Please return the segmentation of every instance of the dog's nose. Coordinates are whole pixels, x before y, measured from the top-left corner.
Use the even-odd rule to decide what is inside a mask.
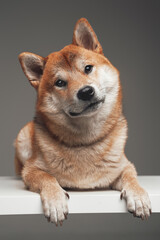
[[[94,96],[95,92],[94,88],[90,86],[85,86],[85,87],[79,90],[77,94],[77,96],[80,100],[87,101],[92,100],[90,99]]]

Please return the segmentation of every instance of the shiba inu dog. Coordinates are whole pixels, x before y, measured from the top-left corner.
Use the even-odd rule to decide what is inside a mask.
[[[73,42],[58,52],[51,53],[49,56],[44,58],[35,54],[27,52],[20,54],[19,58],[22,68],[30,83],[37,90],[37,98],[35,118],[19,131],[15,144],[15,164],[17,174],[21,175],[26,186],[30,190],[40,193],[45,216],[52,222],[61,224],[63,220],[67,217],[68,211],[67,202],[70,196],[63,188],[78,189],[110,188],[121,191],[121,197],[126,200],[128,211],[134,215],[143,219],[149,217],[151,213],[151,205],[147,192],[137,183],[137,174],[134,165],[130,163],[125,155],[124,151],[127,135],[127,122],[122,112],[122,98],[121,85],[118,71],[103,54],[103,51],[95,33],[86,19],[82,18],[76,23],[73,35]]]

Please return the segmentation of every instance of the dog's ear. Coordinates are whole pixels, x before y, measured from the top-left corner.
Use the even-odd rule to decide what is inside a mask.
[[[30,84],[35,88],[37,89],[39,85],[40,80],[43,74],[43,70],[45,65],[45,58],[42,57],[32,53],[26,52],[24,52],[19,55],[19,60],[21,64],[23,70],[25,74],[29,80]]]
[[[89,23],[86,18],[82,18],[78,20],[75,26],[73,36],[73,42],[71,42],[75,45],[83,47],[89,50],[91,50],[98,53],[103,54],[103,52],[101,44],[100,44],[94,31]]]

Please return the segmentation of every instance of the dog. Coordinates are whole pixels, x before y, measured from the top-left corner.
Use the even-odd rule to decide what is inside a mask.
[[[121,198],[126,200],[127,208],[133,215],[143,219],[148,218],[151,214],[151,205],[148,194],[138,183],[136,170],[134,166],[127,158],[124,152],[124,149],[127,137],[127,122],[122,111],[122,93],[119,72],[103,54],[103,50],[92,27],[85,18],[81,18],[77,22],[74,29],[72,44],[65,46],[62,50],[52,53],[45,58],[29,52],[24,52],[19,55],[19,59],[23,70],[30,83],[37,90],[37,98],[35,115],[34,120],[30,122],[21,129],[15,141],[15,167],[17,175],[21,175],[26,187],[31,191],[40,193],[44,214],[50,221],[56,224],[61,224],[67,218],[68,210],[68,202],[69,196],[65,189],[86,189],[109,188],[121,191]]]

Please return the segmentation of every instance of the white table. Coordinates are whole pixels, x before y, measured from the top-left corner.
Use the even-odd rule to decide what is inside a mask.
[[[14,177],[0,177],[0,215],[6,215],[29,214],[42,214],[43,212],[40,197],[40,195],[26,190],[24,184],[20,178]],[[69,203],[69,213],[123,213],[127,212],[126,205],[124,200],[120,200],[120,192],[111,190],[98,190],[94,191],[69,191],[70,198]],[[139,176],[138,180],[142,187],[146,189],[149,194],[151,200],[152,206],[152,213],[160,212],[160,176]]]

